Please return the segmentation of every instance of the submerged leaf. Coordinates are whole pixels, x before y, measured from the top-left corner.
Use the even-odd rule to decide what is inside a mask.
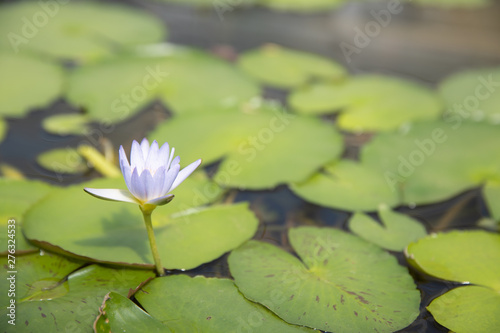
[[[37,162],[43,167],[48,170],[53,171],[59,174],[63,173],[68,174],[75,174],[87,172],[88,168],[87,164],[85,161],[77,151],[76,149],[72,148],[59,148],[51,150],[41,153],[37,158]]]
[[[89,130],[89,120],[86,116],[79,114],[58,114],[44,119],[42,122],[42,128],[49,133],[59,135],[82,135],[86,134]]]

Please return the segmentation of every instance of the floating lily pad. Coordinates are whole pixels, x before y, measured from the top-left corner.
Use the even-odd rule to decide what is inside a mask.
[[[83,135],[89,131],[89,120],[86,116],[79,114],[61,114],[59,115],[55,115],[47,118],[42,121],[42,126],[44,130],[52,134],[61,135]]]
[[[67,3],[55,2],[42,3],[26,1],[3,5],[0,11],[1,33],[4,37],[0,41],[0,48],[12,50],[16,53],[28,50],[43,53],[56,57],[81,61],[90,60],[113,54],[119,47],[158,42],[164,40],[166,28],[160,20],[138,9],[115,4],[106,4],[95,2],[71,2]],[[40,76],[45,80],[51,76]]]
[[[421,223],[406,215],[392,211],[386,206],[381,206],[379,210],[379,216],[383,225],[377,222],[369,216],[361,213],[357,213],[352,216],[349,222],[349,229],[362,238],[368,241],[378,245],[383,248],[394,251],[403,251],[406,247],[410,243],[426,236],[426,229]]]
[[[440,121],[416,123],[406,133],[383,133],[379,134],[361,150],[361,156],[362,164],[378,173],[385,178],[388,187],[395,191],[400,191],[404,204],[425,204],[447,199],[463,191],[480,185],[489,180],[500,179],[500,155],[490,153],[497,150],[497,144],[500,140],[500,133],[497,127],[482,123],[462,123],[459,128],[454,128],[451,122]]]
[[[9,236],[8,238],[7,227],[8,221],[14,219],[15,221],[15,249],[18,254],[37,250],[37,248],[27,242],[22,233],[24,216],[25,212],[34,204],[48,194],[53,188],[47,184],[36,181],[22,180],[15,180],[0,178],[0,227],[6,231],[0,234],[0,255],[6,255]]]
[[[338,120],[338,126],[345,130],[358,132],[363,131],[386,131],[395,129],[407,123],[423,120],[437,119],[442,109],[441,103],[437,95],[429,89],[416,83],[402,79],[375,75],[365,75],[351,78],[339,83],[318,83],[298,89],[290,95],[289,102],[292,108],[298,112],[306,114],[325,114],[340,112]]]
[[[124,295],[128,295],[129,289],[135,289],[143,282],[153,276],[152,272],[140,270],[122,269],[114,269],[93,265],[83,267],[81,263],[77,263],[58,256],[46,253],[42,255],[36,254],[17,258],[16,263],[17,272],[16,277],[16,327],[22,327],[21,331],[30,332],[48,332],[91,331],[93,322],[98,313],[98,309],[105,295],[111,291]],[[0,312],[0,326],[5,328],[10,327],[7,323],[9,298],[3,296]],[[7,291],[9,281],[4,278],[0,282],[0,286]]]
[[[130,300],[130,299],[112,291],[106,296],[103,304],[100,309],[100,314],[94,325],[94,331],[97,333],[124,332],[134,332],[163,333],[172,332],[162,322],[149,315],[136,305]]]
[[[54,63],[23,54],[9,54],[4,51],[0,55],[0,71],[2,74],[0,77],[0,99],[2,102],[0,108],[0,116],[18,117],[22,117],[34,108],[46,106],[52,102],[62,93],[63,81],[63,72],[62,68]],[[19,20],[20,16],[14,17]],[[0,18],[3,26],[4,21]],[[0,16],[5,13],[1,12]]]
[[[53,171],[59,174],[63,173],[68,174],[77,174],[85,172],[89,169],[86,162],[77,151],[76,149],[72,148],[58,148],[51,150],[47,151],[41,154],[37,158],[37,163],[43,167],[48,170]]]
[[[458,121],[474,120],[478,122],[482,120],[497,124],[500,123],[500,85],[500,67],[495,68],[479,69],[465,71],[453,74],[440,83],[439,90],[446,104],[448,112],[447,116],[451,119],[454,118]]]
[[[306,83],[312,79],[320,78],[332,80],[337,80],[343,78],[346,74],[345,69],[340,65],[329,59],[312,54],[284,48],[274,44],[268,44],[256,50],[249,51],[241,55],[238,62],[239,67],[253,77],[266,84],[277,87],[288,88],[299,86]]]
[[[206,53],[184,48],[173,48],[169,54],[163,56],[147,57],[124,57],[74,70],[70,78],[67,98],[76,105],[80,105],[86,109],[89,117],[108,123],[121,121],[133,115],[156,99],[161,99],[175,113],[207,113],[216,110],[234,110],[235,107],[260,93],[259,88],[255,83],[229,64]]]
[[[137,300],[152,316],[160,320],[176,332],[183,332],[188,327],[193,327],[189,332],[217,333],[222,332],[248,332],[252,331],[284,333],[305,332],[314,332],[309,329],[291,325],[283,321],[265,308],[246,299],[241,295],[232,281],[227,279],[207,278],[199,276],[193,278],[183,275],[178,275],[155,279],[142,288],[136,295]]]
[[[500,299],[498,292],[481,286],[469,286],[465,287],[458,287],[435,299],[427,308],[435,318],[437,322],[457,333],[467,333],[471,332],[484,333],[495,332],[500,326],[500,321],[497,314],[500,313]]]
[[[102,179],[74,186],[54,192],[28,212],[25,219],[25,236],[39,246],[94,261],[153,268],[153,260],[142,215],[137,205],[99,200],[82,191],[84,187],[99,188],[126,188],[123,179]],[[245,203],[223,206],[216,206],[200,209],[199,206],[215,200],[213,185],[204,178],[184,183],[180,186],[187,195],[182,195],[176,190],[172,193],[177,196],[168,206],[157,208],[152,216],[159,252],[164,266],[169,269],[190,269],[215,259],[252,237],[256,230],[258,222]],[[178,205],[186,211],[180,212],[176,210],[175,205]]]
[[[481,231],[454,231],[449,233],[432,235],[408,246],[407,255],[408,261],[417,268],[429,274],[442,279],[474,285],[459,287],[448,292],[432,301],[428,308],[435,318],[437,322],[457,333],[466,332],[494,332],[500,325],[500,319],[498,315],[500,308],[500,249],[500,235]]]
[[[500,182],[487,182],[483,189],[483,195],[489,210],[490,214],[496,221],[500,221]]]
[[[323,206],[351,211],[375,211],[380,204],[386,204],[390,206],[396,206],[399,202],[396,191],[392,191],[387,185],[383,177],[378,173],[356,162],[347,160],[343,160],[326,166],[324,170],[315,174],[306,181],[292,184],[291,188],[296,194],[309,201]]]
[[[408,326],[419,314],[420,295],[406,269],[398,264],[395,258],[377,246],[352,235],[336,229],[302,227],[289,230],[290,242],[300,259],[272,245],[256,241],[250,241],[232,252],[228,259],[231,272],[240,291],[249,299],[264,305],[287,322],[333,332],[393,332]]]
[[[160,141],[168,141],[179,150],[188,161],[200,158],[207,164],[223,159],[214,179],[219,185],[251,189],[262,189],[271,188],[279,184],[304,180],[326,163],[336,159],[343,149],[341,136],[329,125],[312,117],[291,115],[280,108],[264,105],[263,107],[246,112],[221,113],[202,115],[177,117],[159,126],[149,137]]]

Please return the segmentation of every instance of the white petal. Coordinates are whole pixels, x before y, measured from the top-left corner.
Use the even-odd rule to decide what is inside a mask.
[[[170,151],[169,145],[168,143],[164,143],[160,149],[158,155],[159,165],[162,165],[166,167],[169,159],[169,149]]]
[[[125,190],[115,189],[102,189],[84,188],[84,191],[98,198],[106,200],[115,201],[127,202],[134,203],[139,203],[130,192]]]
[[[153,199],[155,198],[154,193],[154,181],[152,176],[149,170],[145,169],[147,170],[144,170],[140,177],[140,182],[142,183],[145,190],[145,196],[144,200],[148,200]]]
[[[121,144],[119,151],[119,157],[120,165],[122,161],[126,162],[126,164],[130,166],[130,165],[127,158],[125,151],[122,145]]]
[[[122,160],[120,163],[120,165],[122,172],[126,185],[130,192],[131,186],[131,180],[132,172],[130,167],[127,162]]]
[[[156,172],[153,177],[154,187],[152,193],[152,198],[156,198],[161,196],[165,193],[162,193],[163,186],[165,182],[166,173],[165,172],[165,166],[160,166],[156,171]]]
[[[201,159],[198,160],[192,163],[180,171],[177,176],[169,191],[171,191],[174,189],[184,181],[201,163]]]
[[[131,188],[129,188],[130,192],[138,199],[142,201],[146,200],[146,193],[144,185],[141,181],[139,174],[136,168],[134,170],[131,177]]]
[[[144,166],[144,162],[143,153],[141,149],[141,147],[138,142],[134,140],[132,143],[130,161],[131,170],[138,169],[139,174],[143,172]]]
[[[161,193],[163,195],[167,194],[170,190],[179,172],[180,168],[179,164],[176,164],[171,168],[166,171],[165,181],[164,182]]]
[[[141,142],[140,147],[141,145],[141,150],[143,155],[143,159],[146,160],[149,152],[150,147],[149,142],[146,137]]]
[[[147,204],[149,204],[159,206],[164,205],[170,202],[174,197],[174,195],[170,194],[168,194],[168,195],[151,200],[146,203]]]
[[[124,150],[122,145],[121,147],[120,145],[119,155],[119,159],[120,167],[126,183],[127,187],[130,191],[130,185],[131,172],[132,174],[131,169]]]
[[[176,156],[173,160],[169,166],[169,168],[173,167],[175,165],[180,163],[180,157],[178,156]]]
[[[158,162],[159,156],[159,147],[157,142],[155,139],[151,145],[147,158],[145,161],[145,169],[146,169],[150,170],[152,174],[155,172],[159,165],[159,160]]]
[[[173,146],[169,157],[169,159],[167,165],[167,169],[169,168],[172,161],[174,157],[175,148]]]

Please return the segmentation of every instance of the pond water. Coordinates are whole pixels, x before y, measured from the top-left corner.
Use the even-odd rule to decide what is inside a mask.
[[[495,65],[500,64],[500,1],[487,9],[457,10],[450,11],[412,6],[402,12],[359,54],[354,54],[349,64],[338,44],[354,39],[353,28],[363,26],[372,19],[370,11],[384,9],[384,4],[349,4],[339,9],[316,14],[282,13],[259,7],[233,10],[220,15],[212,8],[193,8],[183,5],[134,0],[117,1],[118,2],[146,9],[163,20],[169,29],[169,42],[200,48],[232,61],[241,53],[268,43],[272,43],[329,57],[343,64],[352,73],[383,73],[410,79],[432,87],[448,75],[462,69]],[[55,114],[79,112],[77,108],[60,99],[47,108],[37,109],[22,119],[7,118],[9,131],[0,146],[0,161],[16,168],[29,178],[39,179],[58,185],[69,185],[98,177],[99,173],[93,171],[82,174],[60,176],[39,166],[35,161],[40,153],[56,148],[76,147],[83,142],[103,142],[96,124],[92,136],[59,136],[46,133],[41,126],[42,119]],[[267,191],[231,190],[224,197],[224,202],[237,202],[248,201],[252,210],[261,222],[254,238],[272,243],[291,251],[286,235],[289,228],[301,225],[337,227],[348,231],[347,222],[352,213],[324,207],[310,203],[294,194],[286,185]],[[473,189],[440,203],[412,207],[404,205],[396,210],[415,218],[424,224],[429,233],[457,229],[477,229],[476,223],[480,218],[489,215],[479,189]],[[154,101],[133,117],[117,125],[114,131],[104,136],[116,145],[147,136],[159,122],[171,118],[173,113],[159,101]],[[419,319],[399,332],[449,332],[446,328],[438,324],[425,308],[434,298],[457,286],[456,284],[432,278],[410,267],[410,271],[422,293],[421,313]],[[226,256],[182,274],[194,275],[201,274],[211,277],[230,277]],[[344,157],[354,159],[358,157],[360,147],[371,139],[370,135],[344,134],[346,141]],[[278,88],[266,88],[263,96],[286,102],[287,92]],[[400,264],[409,267],[402,252],[395,253]],[[214,175],[217,164],[206,167],[208,174]],[[323,121],[331,122],[333,118],[324,116]]]

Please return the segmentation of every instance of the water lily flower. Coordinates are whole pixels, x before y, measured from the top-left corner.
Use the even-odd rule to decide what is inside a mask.
[[[119,161],[121,169],[128,191],[119,189],[99,189],[85,188],[86,192],[98,198],[106,200],[127,202],[139,204],[144,210],[153,209],[157,206],[166,204],[173,199],[173,195],[169,193],[183,182],[201,163],[200,159],[180,170],[180,160],[179,156],[174,158],[175,147],[170,150],[169,144],[165,143],[160,148],[156,139],[150,146],[148,141],[145,137],[140,144],[134,140],[132,144],[130,159],[130,164],[127,158],[124,148],[120,145],[119,154]]]
[[[175,148],[171,150],[167,142],[160,148],[156,139],[150,146],[147,139],[143,139],[140,144],[134,140],[132,144],[130,159],[130,164],[122,145],[119,150],[119,159],[121,170],[129,191],[118,189],[102,189],[84,188],[86,192],[98,198],[106,200],[128,202],[138,204],[143,214],[152,253],[158,275],[163,277],[164,273],[152,225],[151,214],[156,207],[170,202],[174,196],[169,193],[184,181],[201,163],[200,158],[180,171],[180,157],[174,157]]]

